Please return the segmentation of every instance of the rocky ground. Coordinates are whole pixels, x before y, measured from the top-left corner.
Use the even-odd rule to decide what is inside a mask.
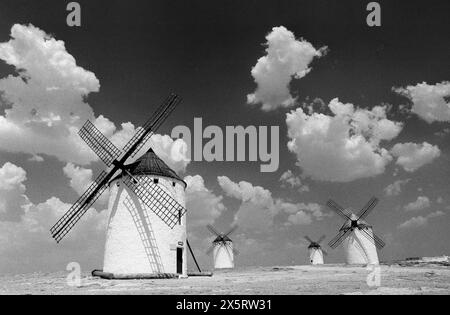
[[[381,295],[396,294],[450,294],[450,267],[443,265],[416,265],[402,266],[397,264],[381,266],[381,287],[372,287],[367,284],[367,278],[371,272],[364,267],[351,267],[339,265],[280,267],[263,267],[239,269],[232,271],[216,272],[212,278],[202,278],[192,277],[188,279],[172,280],[103,280],[86,275],[79,287],[72,287],[67,284],[67,274],[39,274],[8,276],[0,276],[0,294],[31,294],[35,295],[64,294],[74,295],[119,294],[158,294],[189,295],[193,294],[204,295],[229,295],[328,294],[351,294],[355,295],[366,294]]]

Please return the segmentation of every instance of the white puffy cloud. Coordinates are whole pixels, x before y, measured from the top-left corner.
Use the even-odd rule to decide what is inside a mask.
[[[424,196],[419,196],[417,200],[408,204],[404,207],[405,211],[407,211],[409,212],[422,210],[430,207],[431,203],[428,197]]]
[[[440,217],[445,215],[445,213],[441,211],[437,211],[437,212],[432,213],[427,216],[422,216],[414,217],[403,223],[398,226],[399,229],[410,229],[419,228],[428,225],[430,219]]]
[[[261,204],[266,205],[273,202],[272,196],[271,192],[259,186],[255,186],[248,182],[243,181],[239,183],[232,182],[227,176],[217,177],[220,186],[228,196],[241,200],[244,202],[249,202]]]
[[[402,191],[402,187],[409,183],[412,180],[408,179],[405,179],[407,180],[400,180],[396,181],[392,184],[388,185],[384,190],[386,196],[399,196]]]
[[[0,59],[15,67],[17,71],[17,76],[11,75],[0,80],[0,88],[3,104],[6,108],[4,116],[0,116],[0,149],[12,152],[21,152],[33,155],[42,154],[51,155],[65,161],[78,161],[84,164],[96,158],[83,143],[76,133],[86,119],[95,119],[92,109],[85,101],[86,96],[93,92],[98,92],[100,87],[99,81],[94,74],[78,66],[74,58],[66,51],[64,42],[56,40],[39,29],[31,25],[27,26],[15,24],[11,30],[11,40],[0,44]]]
[[[72,261],[75,256],[80,263],[88,263],[102,251],[107,220],[107,210],[99,213],[93,209],[89,210],[77,225],[66,238],[63,243],[58,246],[50,236],[50,228],[71,206],[54,197],[41,204],[36,205],[29,201],[25,194],[26,188],[24,183],[26,179],[26,173],[23,169],[8,163],[0,169],[1,183],[5,183],[0,191],[0,204],[4,204],[6,198],[8,210],[21,215],[14,218],[0,218],[0,267],[0,273],[11,273],[53,270],[64,270],[66,264]],[[19,198],[15,203],[11,207],[11,198]],[[80,246],[80,244],[89,244],[89,246]]]
[[[289,187],[297,190],[302,193],[302,192],[306,192],[310,191],[309,186],[302,183],[302,181],[299,177],[295,176],[291,170],[288,170],[281,176],[280,181],[282,183],[281,187]]]
[[[11,163],[7,162],[0,169],[0,190],[12,190],[21,185],[26,179],[26,171],[23,169]]]
[[[334,98],[327,107],[331,110],[332,116],[319,113],[306,114],[301,107],[287,115],[288,134],[290,139],[288,146],[289,150],[297,155],[299,167],[303,170],[303,174],[316,180],[335,182],[348,182],[362,178],[372,177],[383,173],[387,164],[392,161],[392,157],[387,150],[380,146],[382,141],[389,141],[397,137],[402,129],[402,124],[389,120],[386,116],[387,106],[377,106],[370,110],[357,108],[352,104],[345,104]]]
[[[187,167],[190,162],[190,158],[188,155],[188,147],[185,141],[181,139],[174,140],[170,137],[166,135],[154,135],[147,144],[143,147],[143,151],[147,151],[151,147],[160,158],[164,160],[174,171],[179,172],[185,172]]]
[[[212,191],[206,188],[204,180],[199,174],[195,176],[188,176],[184,179],[187,184],[186,195],[186,204],[188,211],[187,215],[188,217],[188,224],[191,229],[204,228],[207,224],[211,224],[227,209],[222,202],[223,197],[215,195]]]
[[[93,172],[91,169],[87,169],[79,166],[75,166],[73,163],[68,163],[63,169],[64,174],[70,179],[70,187],[80,196],[87,190],[94,181],[93,176]],[[109,198],[109,189],[102,194],[96,202],[96,204],[103,205],[107,205]]]
[[[72,163],[68,163],[63,169],[64,174],[70,179],[70,186],[80,195],[84,193],[86,189],[90,186],[93,181],[93,170],[76,166]]]
[[[405,171],[410,172],[414,172],[425,165],[430,163],[441,155],[441,152],[438,146],[434,146],[426,142],[422,144],[409,143],[401,144],[397,144],[392,148],[391,152],[393,156],[397,157],[397,161],[396,164],[402,166]]]
[[[190,162],[190,158],[188,155],[188,147],[185,141],[181,139],[174,140],[170,137],[166,135],[155,134],[150,139],[141,149],[136,155],[135,160],[143,154],[147,152],[151,147],[159,157],[170,167],[177,172],[185,172],[187,167]],[[114,125],[108,127],[108,123],[104,123],[109,132],[104,132],[106,136],[110,138],[112,142],[119,148],[123,148],[130,140],[139,129],[135,127],[132,123],[125,123],[121,125],[121,129],[117,131]]]
[[[280,107],[288,107],[294,105],[296,100],[290,93],[290,84],[293,79],[300,79],[306,76],[311,70],[310,65],[314,58],[323,56],[326,51],[326,47],[318,49],[314,48],[313,45],[303,39],[297,40],[292,32],[288,30],[285,27],[281,26],[272,28],[272,32],[267,35],[266,52],[266,56],[260,58],[257,63],[253,68],[251,73],[257,85],[256,93],[248,95],[248,104],[262,104],[262,110],[267,111],[275,110]]]
[[[445,82],[438,83],[434,85],[430,85],[424,82],[415,86],[408,86],[405,88],[395,88],[394,91],[409,98],[413,104],[412,110],[410,110],[428,123],[439,122],[450,122],[450,104],[446,98],[450,97],[450,81],[443,81]]]
[[[278,199],[274,199],[271,192],[263,187],[257,186],[245,181],[238,183],[233,182],[226,176],[218,177],[219,184],[224,191],[226,195],[242,201],[239,209],[235,217],[235,223],[239,225],[245,231],[256,233],[265,233],[273,227],[275,215],[284,214],[289,214],[288,222],[296,224],[308,224],[312,223],[313,219],[321,220],[324,215],[321,206],[317,204],[307,204],[301,203],[297,204]]]
[[[444,137],[450,134],[450,128],[444,128],[444,129],[435,133],[436,136],[440,137]]]
[[[248,182],[243,181],[239,183],[235,183],[225,176],[218,177],[218,182],[221,187],[227,196],[240,200],[242,202],[236,215],[234,223],[238,224],[243,231],[260,234],[265,233],[273,226],[273,218],[279,211],[279,209],[275,207],[275,201],[273,200],[271,192],[259,186],[255,186]]]
[[[6,108],[4,116],[0,115],[0,150],[16,153],[26,153],[33,156],[35,161],[42,161],[41,155],[53,156],[64,162],[86,165],[99,159],[78,135],[78,131],[88,119],[120,149],[130,140],[137,130],[132,123],[125,123],[119,128],[107,118],[101,115],[96,117],[91,107],[86,101],[88,95],[99,91],[100,84],[94,73],[77,66],[75,58],[67,52],[63,41],[57,40],[36,27],[15,24],[11,30],[11,40],[0,44],[0,59],[15,67],[16,73],[0,80],[1,105]],[[187,145],[181,140],[174,141],[167,136],[155,135],[143,149],[141,153],[149,149],[150,145],[154,146],[155,152],[177,171],[184,170],[189,162],[187,155]]]
[[[20,222],[0,222],[0,254],[2,258],[0,262],[0,272],[5,273],[14,273],[52,271],[64,271],[67,264],[76,258],[83,268],[98,268],[101,263],[101,257],[97,254],[102,252],[105,239],[105,232],[107,221],[107,210],[99,213],[92,209],[88,211],[78,224],[65,239],[61,244],[57,245],[50,235],[49,231],[51,227],[71,206],[54,197],[41,204],[36,205],[30,204],[25,207],[27,211]]]
[[[32,157],[28,159],[28,161],[33,162],[39,163],[44,162],[44,158],[38,155],[33,155]]]
[[[308,225],[312,223],[314,218],[319,221],[323,219],[325,216],[329,216],[328,214],[324,213],[321,205],[314,203],[304,204],[306,203],[290,204],[288,203],[282,206],[283,211],[289,214],[286,225]]]
[[[23,206],[28,203],[28,199],[25,195],[26,189],[25,185],[23,184],[26,180],[26,171],[20,167],[8,162],[3,165],[0,169],[0,221],[20,221],[22,216],[24,213]]]

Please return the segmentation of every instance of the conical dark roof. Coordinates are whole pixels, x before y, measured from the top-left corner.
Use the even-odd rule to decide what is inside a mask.
[[[157,156],[153,149],[150,150],[133,163],[126,166],[126,169],[133,175],[137,176],[148,175],[152,175],[165,177],[174,179],[182,182],[186,186],[187,186],[186,182],[182,181],[184,180],[178,176],[176,172],[171,169],[164,161]]]
[[[232,241],[229,237],[225,235],[225,236],[220,235],[220,236],[217,237],[213,242],[213,243],[228,242],[232,242]]]

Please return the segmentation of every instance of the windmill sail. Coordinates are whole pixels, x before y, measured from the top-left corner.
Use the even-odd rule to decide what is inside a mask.
[[[130,157],[135,157],[135,156],[151,137],[155,131],[159,129],[159,128],[166,119],[173,111],[177,107],[181,100],[176,94],[171,94],[165,101],[155,113],[150,120],[147,121],[142,127],[138,128],[138,130],[131,140],[127,143],[123,150],[130,153]]]
[[[338,204],[332,200],[330,200],[327,202],[327,206],[344,219],[351,220],[352,214],[351,212],[346,209],[345,209]]]
[[[368,240],[379,249],[381,249],[386,246],[386,245],[382,239],[373,233],[372,229],[363,221],[372,211],[375,208],[379,201],[377,198],[373,197],[361,210],[357,215],[352,214],[351,212],[345,209],[332,200],[327,203],[327,206],[338,214],[344,219],[346,220],[340,231],[338,235],[329,242],[329,246],[334,249],[340,245],[353,231],[358,230],[362,236]]]
[[[118,159],[122,153],[117,147],[113,144],[88,120],[80,131],[79,134],[80,136],[97,155],[109,168],[114,161]]]
[[[379,249],[380,249],[384,248],[386,244],[379,237],[372,233],[372,235],[366,230],[364,229],[359,230],[362,232],[363,236],[364,236],[370,241]]]
[[[65,214],[51,229],[51,233],[54,239],[59,243],[71,230],[74,226],[89,209],[102,194],[106,190],[107,186],[104,180],[108,181],[106,172],[102,172],[96,180],[88,189],[78,200]]]
[[[184,215],[187,210],[161,188],[146,177],[139,180],[130,175],[130,177],[125,177],[123,181],[127,187],[135,193],[146,206],[150,209],[164,222],[172,229],[179,223],[179,217]]]
[[[158,109],[155,114],[135,135],[126,146],[124,150],[125,154],[117,161],[121,153],[91,122],[87,122],[80,132],[80,136],[85,140],[88,145],[100,158],[108,166],[114,165],[114,167],[109,173],[103,172],[98,178],[69,210],[55,225],[51,230],[52,237],[59,243],[89,209],[106,189],[109,182],[117,172],[125,170],[125,164],[129,158],[137,153],[160,127],[180,102],[181,98],[172,93]],[[185,214],[187,210],[177,204],[172,198],[155,188],[151,187],[142,188],[142,184],[130,184],[141,199],[146,199],[145,204],[149,203],[148,191],[155,192],[159,201],[156,202],[157,208],[152,210],[156,212],[160,218],[170,226],[174,226],[173,221],[179,222],[181,215]],[[143,190],[147,193],[144,195]]]
[[[364,220],[376,206],[377,205],[379,201],[377,198],[373,197],[363,209],[357,214],[358,220]]]
[[[345,239],[348,236],[352,233],[352,230],[350,228],[339,232],[339,234],[333,239],[329,242],[329,246],[334,249],[338,247]]]

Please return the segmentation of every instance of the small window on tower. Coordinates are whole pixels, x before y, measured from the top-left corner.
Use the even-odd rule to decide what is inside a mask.
[[[154,184],[159,184],[159,179],[155,178],[154,180]]]
[[[176,187],[176,183],[174,182],[172,183],[173,187]]]

